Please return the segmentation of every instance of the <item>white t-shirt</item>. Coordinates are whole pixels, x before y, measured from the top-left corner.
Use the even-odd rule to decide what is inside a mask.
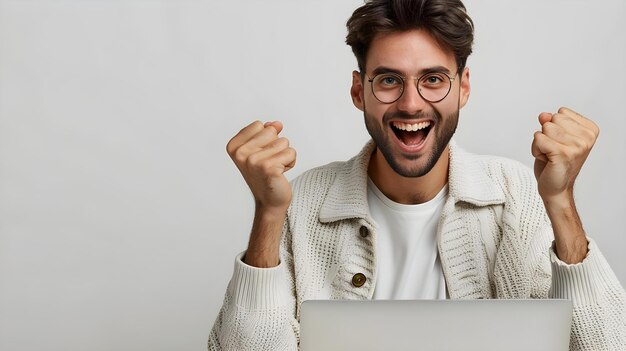
[[[437,246],[437,226],[448,192],[447,184],[432,200],[425,203],[414,205],[406,205],[397,203],[387,198],[368,178],[368,201],[370,213],[377,224],[377,240],[376,245],[377,259],[376,266],[378,274],[373,299],[445,299],[447,294],[443,272],[439,258]]]

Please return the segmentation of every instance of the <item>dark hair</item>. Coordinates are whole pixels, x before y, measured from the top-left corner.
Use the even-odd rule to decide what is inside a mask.
[[[351,46],[356,57],[361,75],[365,73],[366,57],[371,42],[376,34],[383,33],[401,32],[416,29],[422,29],[428,32],[443,48],[448,49],[454,54],[457,66],[460,72],[464,68],[468,57],[472,53],[473,33],[474,26],[461,0],[366,0],[365,4],[355,10],[347,22],[348,33],[346,39],[346,43]]]

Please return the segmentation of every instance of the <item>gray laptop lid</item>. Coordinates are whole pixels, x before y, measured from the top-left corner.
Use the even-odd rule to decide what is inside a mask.
[[[568,351],[573,307],[570,300],[478,300],[352,301],[343,300],[307,301],[302,302],[300,351],[339,350],[402,350],[447,351],[451,350],[478,351],[504,350],[513,351]]]

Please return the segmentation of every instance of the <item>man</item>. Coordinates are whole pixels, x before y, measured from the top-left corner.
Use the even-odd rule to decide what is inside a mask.
[[[279,122],[253,122],[231,139],[226,148],[254,195],[256,208],[248,249],[237,257],[224,303],[209,338],[209,350],[293,350],[298,348],[300,303],[306,299],[531,298],[568,298],[574,301],[574,317],[571,338],[571,350],[626,350],[626,294],[595,244],[583,231],[573,199],[573,184],[599,133],[596,124],[568,108],[538,115],[541,131],[535,133],[531,148],[535,159],[534,174],[512,160],[468,154],[452,141],[460,112],[470,95],[469,69],[465,67],[473,43],[473,24],[460,0],[372,0],[355,11],[348,22],[347,40],[357,59],[359,71],[353,72],[351,94],[354,105],[364,112],[365,124],[372,139],[357,156],[346,162],[338,162],[308,171],[289,184],[283,174],[295,165],[296,155],[285,137],[280,137],[283,125]]]

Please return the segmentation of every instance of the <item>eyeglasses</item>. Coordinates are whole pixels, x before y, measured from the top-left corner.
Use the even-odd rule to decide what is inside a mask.
[[[403,94],[406,84],[406,79],[417,80],[417,90],[420,96],[425,100],[432,103],[440,102],[450,93],[452,83],[457,76],[451,77],[445,73],[439,72],[429,72],[418,78],[414,77],[408,77],[406,78],[401,75],[394,73],[381,73],[376,75],[372,78],[368,77],[368,82],[370,82],[372,87],[372,92],[376,99],[383,103],[389,104],[398,100]]]

